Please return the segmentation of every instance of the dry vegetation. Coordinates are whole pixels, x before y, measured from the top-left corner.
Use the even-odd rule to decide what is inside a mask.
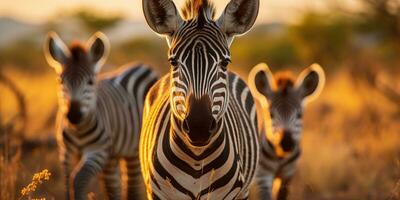
[[[303,150],[298,176],[293,185],[292,199],[298,195],[304,199],[314,198],[318,199],[400,199],[400,189],[398,185],[400,180],[400,118],[399,113],[394,104],[390,102],[381,95],[365,85],[360,88],[353,85],[350,76],[344,72],[340,72],[329,79],[328,84],[320,99],[310,104],[305,115],[305,127],[303,145]]]

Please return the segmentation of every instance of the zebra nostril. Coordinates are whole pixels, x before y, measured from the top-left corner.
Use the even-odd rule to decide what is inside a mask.
[[[216,132],[218,128],[216,120],[213,118],[212,117],[212,121],[210,126],[209,131],[211,134]]]
[[[284,131],[282,140],[281,141],[281,145],[283,150],[287,152],[291,151],[296,147],[296,143],[292,136],[292,132],[288,131]]]
[[[69,107],[69,109],[67,115],[67,119],[73,124],[78,124],[81,120],[83,116],[83,114],[80,107],[81,105],[79,101],[71,101]]]
[[[73,111],[69,111],[67,115],[68,120],[73,124],[77,124],[81,121],[82,117],[82,113],[79,111],[75,110]]]
[[[186,119],[184,119],[182,123],[182,130],[187,133],[189,133],[190,129],[189,127],[188,120]]]

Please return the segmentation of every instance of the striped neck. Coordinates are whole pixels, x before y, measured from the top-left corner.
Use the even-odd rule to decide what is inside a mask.
[[[211,137],[209,143],[204,146],[195,146],[190,143],[187,134],[182,131],[181,128],[179,119],[178,119],[172,115],[171,118],[171,125],[170,140],[171,149],[176,152],[189,156],[195,160],[196,162],[205,161],[204,159],[208,157],[213,154],[219,155],[223,149],[226,142],[226,138],[224,132],[224,121],[222,118],[221,125],[218,131]]]

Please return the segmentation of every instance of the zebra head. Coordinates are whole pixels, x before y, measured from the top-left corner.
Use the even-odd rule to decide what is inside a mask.
[[[301,137],[302,123],[304,105],[318,96],[324,85],[325,79],[324,71],[318,64],[314,64],[303,70],[296,80],[290,72],[279,72],[273,75],[267,65],[262,63],[253,68],[249,76],[249,84],[252,91],[263,106],[261,107],[268,107],[272,126],[268,132],[272,133],[268,138],[285,152],[290,152],[295,149],[298,145]]]
[[[46,60],[55,70],[57,74],[60,88],[59,91],[59,96],[62,110],[68,120],[72,124],[79,124],[85,116],[92,111],[93,111],[96,105],[96,76],[104,63],[108,54],[109,45],[107,37],[103,34],[97,31],[84,46],[75,41],[69,49],[54,31],[48,34],[44,48]]]
[[[208,143],[209,139],[218,132],[222,131],[222,117],[228,104],[228,80],[227,67],[230,62],[230,54],[229,47],[235,35],[242,34],[248,31],[254,23],[258,12],[259,0],[232,0],[226,7],[223,13],[218,19],[214,20],[215,8],[206,0],[188,0],[182,11],[182,17],[171,0],[143,0],[143,9],[147,22],[154,32],[166,36],[169,47],[169,59],[171,66],[171,95],[170,102],[174,119],[179,122],[178,129],[189,136],[190,143],[196,146],[202,146]]]

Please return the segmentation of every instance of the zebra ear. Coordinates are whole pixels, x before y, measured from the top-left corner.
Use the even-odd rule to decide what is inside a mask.
[[[254,23],[257,17],[259,9],[259,0],[231,0],[228,4],[220,17],[217,22],[220,27],[225,33],[229,38],[233,38],[233,36],[243,34],[250,30]]]
[[[318,97],[324,86],[325,82],[325,75],[324,71],[320,65],[316,64],[312,64],[312,65],[302,71],[298,78],[296,82],[296,86],[300,94],[303,99],[303,103],[307,103],[313,100]]]
[[[272,97],[276,88],[275,79],[274,81],[273,75],[267,64],[263,63],[259,63],[261,64],[256,65],[250,72],[248,80],[249,82],[249,87],[254,96],[258,98],[263,97],[267,99],[273,98]]]
[[[105,62],[108,56],[109,52],[109,41],[107,37],[107,36],[100,32],[96,32],[89,40],[87,43],[87,47],[89,51],[89,56],[92,61],[94,64],[94,69],[95,73],[98,73]]]
[[[169,0],[143,0],[142,3],[144,15],[146,20],[148,24],[152,30],[159,34],[170,36],[176,31],[183,20],[180,16],[173,1]]]
[[[64,43],[56,33],[52,31],[48,33],[45,40],[44,51],[45,57],[50,66],[54,68],[59,75],[62,71],[62,67],[63,65],[67,60],[71,53],[67,46]]]

